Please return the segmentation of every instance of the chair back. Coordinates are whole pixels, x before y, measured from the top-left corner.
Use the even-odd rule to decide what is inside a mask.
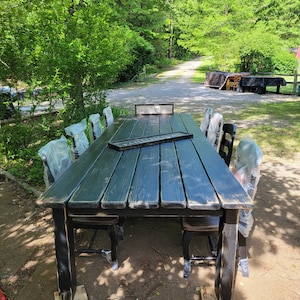
[[[226,90],[237,90],[239,86],[239,83],[241,79],[242,75],[241,74],[237,74],[232,77],[229,77],[226,83]]]
[[[213,109],[210,107],[208,107],[205,111],[205,113],[200,125],[201,132],[202,131],[205,135],[206,137],[207,135],[207,133],[210,121],[213,113]]]
[[[47,188],[63,174],[69,167],[72,164],[71,153],[67,140],[64,135],[60,138],[49,142],[46,145],[39,149],[38,154],[41,158],[43,162],[44,168],[44,180]]]
[[[256,193],[257,187],[260,177],[260,167],[262,159],[262,152],[256,143],[252,139],[248,138],[243,138],[240,142],[237,148],[236,155],[236,160],[234,166],[234,174],[250,197],[253,199]],[[239,215],[239,221],[238,228],[240,233],[244,238],[248,237],[251,230],[254,222],[251,210],[245,210],[241,209]]]
[[[114,119],[111,107],[109,106],[103,109],[103,113],[105,120],[105,126],[106,128],[112,124],[114,120]]]
[[[219,152],[220,155],[224,160],[228,167],[230,164],[230,163],[232,155],[233,147],[236,131],[236,126],[235,124],[231,124],[227,123],[223,125],[223,135],[221,141]]]
[[[65,133],[72,138],[73,149],[74,157],[77,158],[89,147],[89,142],[85,133],[86,127],[87,129],[87,124],[86,119],[84,119],[80,122],[75,124],[73,124],[65,128]]]
[[[102,133],[102,131],[100,119],[100,115],[101,114],[97,113],[89,116],[89,134],[90,140],[91,142],[98,138]]]
[[[174,105],[172,104],[138,104],[136,105],[135,106],[135,114],[138,115],[149,115],[168,114],[174,114]]]
[[[234,171],[235,175],[249,195],[252,199],[255,197],[257,186],[260,176],[260,167],[262,159],[262,152],[258,145],[250,138],[243,138],[240,142],[237,148],[236,153],[236,160],[234,164]]]
[[[216,149],[217,152],[219,152],[220,145],[222,137],[223,131],[222,132],[223,126],[223,116],[219,113],[214,113],[212,117],[211,118],[207,132],[207,137],[212,146]]]

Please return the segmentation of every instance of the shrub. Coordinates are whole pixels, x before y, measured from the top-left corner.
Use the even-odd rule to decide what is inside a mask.
[[[272,58],[272,60],[274,72],[278,73],[289,74],[293,74],[295,69],[297,68],[298,63],[296,58],[295,55],[287,51],[281,50],[282,51],[277,51]]]

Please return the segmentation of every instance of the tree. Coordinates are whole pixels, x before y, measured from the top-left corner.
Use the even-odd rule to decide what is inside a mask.
[[[256,23],[263,22],[268,28],[268,30],[272,32],[281,39],[285,43],[286,47],[295,47],[297,48],[300,43],[300,38],[299,34],[300,30],[300,3],[297,1],[270,0],[263,3],[258,2],[253,4],[255,9]]]
[[[251,24],[251,9],[249,9],[249,3],[237,1],[238,0],[220,2],[215,0],[211,1],[205,0],[200,2],[196,0],[190,0],[185,3],[177,1],[177,20],[182,32],[179,42],[182,46],[187,48],[194,52],[203,55],[213,55],[220,68],[225,70],[237,63],[239,50],[238,43],[240,32],[244,32]]]
[[[220,69],[228,71],[240,70],[241,62],[245,63],[245,58],[252,56],[250,64],[252,70],[257,69],[256,65],[259,64],[265,71],[274,69],[275,60],[274,62],[275,53],[281,52],[281,58],[284,51],[287,57],[289,56],[288,47],[289,43],[286,38],[286,32],[293,33],[294,37],[299,37],[297,30],[289,28],[287,20],[289,15],[292,16],[292,21],[294,24],[299,17],[299,4],[287,4],[288,8],[284,8],[285,3],[280,0],[268,1],[236,1],[238,0],[220,2],[213,0],[190,0],[183,2],[176,0],[177,7],[176,10],[177,22],[182,33],[179,40],[180,45],[196,53],[203,55],[210,55],[214,57],[216,63]],[[282,12],[285,16],[280,16]],[[288,57],[286,61],[291,61]],[[276,2],[277,6],[273,5]]]
[[[2,35],[0,58],[9,67],[1,66],[1,70],[6,69],[0,75],[2,80],[23,81],[29,84],[36,81],[42,86],[48,86],[53,82],[63,88],[63,92],[68,94],[77,110],[84,110],[84,92],[94,90],[101,90],[107,88],[109,84],[113,82],[121,70],[125,68],[132,60],[130,45],[135,33],[123,24],[119,25],[115,17],[115,13],[112,8],[111,1],[94,1],[90,0],[68,1],[36,1],[18,1],[18,5],[5,1],[5,9],[1,16],[5,29]]]

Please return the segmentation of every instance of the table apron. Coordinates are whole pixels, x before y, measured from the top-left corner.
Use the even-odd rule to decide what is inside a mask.
[[[74,208],[66,210],[69,217],[105,217],[109,216],[130,217],[174,217],[193,216],[191,217],[200,216],[221,216],[225,213],[223,208],[214,210],[198,210],[176,209],[168,209],[164,208],[154,209],[128,209],[130,208],[122,209],[117,209],[113,210],[113,209],[108,210],[86,209],[81,208],[79,209],[72,209]]]

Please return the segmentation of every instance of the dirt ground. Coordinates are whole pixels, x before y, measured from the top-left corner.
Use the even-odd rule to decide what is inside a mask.
[[[190,299],[199,299],[200,286],[213,286],[214,266],[193,265],[191,277],[183,279],[183,261],[181,247],[181,232],[179,219],[133,219],[127,219],[124,240],[120,242],[118,249],[119,271],[112,271],[106,260],[98,255],[82,255],[77,257],[78,286],[83,284],[90,299]],[[254,212],[255,223],[253,232],[248,240],[249,250],[250,278],[245,278],[238,273],[233,300],[300,299],[300,250],[299,225],[300,176],[299,165],[294,162],[275,163],[265,162],[262,167],[262,174],[255,200],[256,204]],[[53,230],[50,210],[45,211],[35,207],[35,198],[14,183],[0,176],[0,223],[1,229],[0,286],[10,299],[23,300],[53,299],[54,293],[57,289],[55,259],[53,241]],[[193,241],[192,253],[197,254],[208,246],[205,238],[196,237]],[[105,232],[99,232],[97,242],[102,241],[99,247],[108,248],[108,240]],[[85,238],[87,233],[81,233],[79,240]]]
[[[198,300],[201,286],[213,287],[215,266],[192,265],[192,273],[188,279],[183,279],[183,262],[181,244],[181,230],[179,220],[175,218],[163,219],[143,218],[133,218],[126,221],[124,240],[119,243],[118,251],[119,269],[113,272],[107,261],[99,255],[81,255],[76,258],[78,286],[84,284],[89,300],[152,300],[156,299],[169,300]],[[253,213],[255,221],[253,230],[248,240],[249,251],[250,278],[245,278],[238,272],[233,300],[300,300],[300,237],[299,233],[300,199],[300,158],[298,154],[293,161],[272,161],[265,159],[262,165],[261,176],[255,200],[255,208]],[[35,207],[35,197],[13,182],[0,175],[0,287],[10,300],[52,300],[57,289],[56,268],[51,211]],[[206,238],[193,238],[192,253],[197,254],[208,247]],[[98,232],[97,244],[100,248],[109,248],[109,242],[105,232]],[[78,242],[84,241],[87,236],[85,231],[78,236]],[[213,105],[218,105],[216,96]],[[223,105],[229,107],[228,102]]]

